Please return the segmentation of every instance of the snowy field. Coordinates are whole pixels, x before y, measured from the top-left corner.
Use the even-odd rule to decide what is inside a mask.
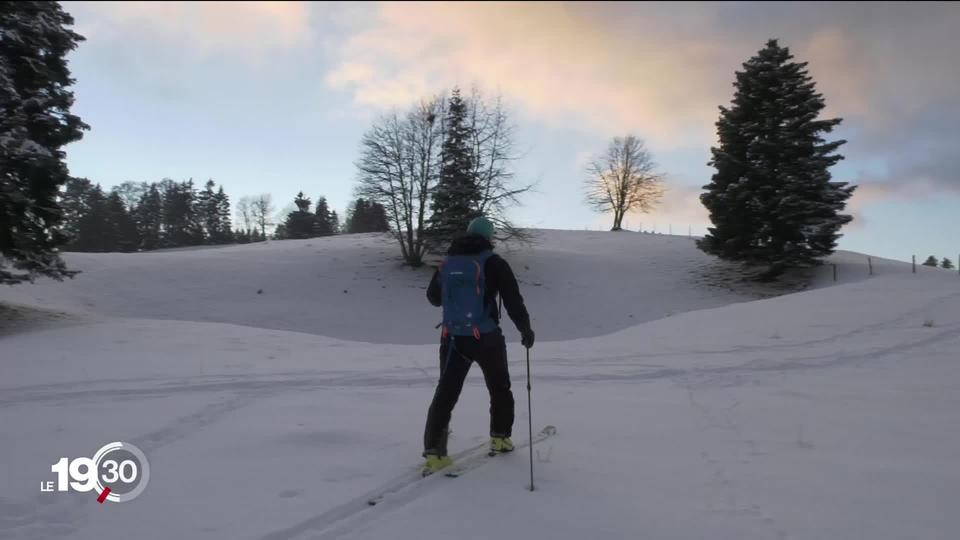
[[[145,254],[68,254],[67,261],[85,273],[73,281],[0,289],[9,319],[0,349],[0,538],[396,539],[585,538],[716,539],[956,539],[960,534],[960,278],[952,272],[874,260],[875,275],[868,278],[864,255],[837,254],[840,283],[833,286],[831,267],[821,269],[815,289],[757,301],[760,292],[710,285],[717,266],[686,238],[633,234],[543,231],[534,250],[508,255],[533,315],[539,341],[532,351],[534,429],[553,424],[559,433],[536,447],[537,491],[529,492],[527,453],[501,456],[459,478],[429,477],[371,507],[364,501],[418,465],[423,423],[438,371],[434,326],[440,314],[423,299],[429,272],[399,267],[393,246],[375,235]],[[144,450],[152,466],[149,488],[133,503],[99,505],[94,494],[40,494],[39,482],[51,479],[50,466],[62,456],[87,456],[114,439],[132,442]],[[475,368],[454,414],[451,452],[486,439],[486,391]],[[514,328],[507,324],[517,407],[516,441],[526,440],[525,368]]]
[[[415,270],[401,265],[397,245],[387,236],[370,234],[272,242],[250,245],[138,253],[93,254],[69,253],[64,256],[71,268],[83,271],[75,279],[62,282],[49,280],[0,291],[0,300],[105,316],[229,323],[260,328],[303,332],[354,341],[389,344],[434,344],[438,339],[439,312],[424,299],[432,270],[428,267]],[[539,340],[554,341],[597,336],[684,311],[714,307],[757,298],[754,291],[730,291],[724,287],[702,287],[704,270],[716,266],[715,260],[693,248],[692,239],[631,233],[537,231],[535,247],[522,250],[509,246],[501,250],[510,262],[530,309]],[[851,276],[866,276],[865,258],[857,257]],[[511,326],[507,336],[519,342],[519,336]]]

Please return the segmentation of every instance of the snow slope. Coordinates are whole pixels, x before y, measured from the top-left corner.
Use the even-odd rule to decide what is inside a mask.
[[[348,235],[335,237],[282,241],[251,245],[127,254],[68,253],[65,257],[70,267],[83,271],[75,279],[62,282],[46,281],[0,290],[0,301],[51,307],[108,316],[229,323],[255,327],[304,332],[342,339],[377,343],[424,344],[436,342],[439,311],[426,302],[425,291],[432,271],[429,267],[413,270],[399,265],[396,245],[383,235]],[[540,340],[559,340],[597,336],[677,313],[755,299],[756,291],[731,291],[723,287],[703,285],[703,271],[716,263],[697,249],[689,238],[623,233],[537,231],[537,242],[531,249],[503,251],[520,281]],[[507,324],[508,338],[518,340],[515,328]],[[842,275],[849,277],[867,274],[863,268]]]
[[[458,479],[429,478],[371,508],[365,498],[418,464],[423,420],[437,374],[436,346],[362,343],[291,331],[208,322],[103,317],[0,337],[0,482],[0,538],[390,538],[395,539],[521,537],[525,538],[896,539],[954,539],[960,529],[955,503],[960,497],[960,432],[956,415],[960,407],[960,279],[950,272],[924,271],[914,276],[898,265],[881,263],[881,275],[807,292],[680,313],[683,303],[715,293],[694,291],[666,308],[677,314],[627,327],[603,326],[594,337],[540,341],[532,351],[534,429],[553,423],[559,434],[537,447],[537,491],[527,491],[527,454],[502,456]],[[131,441],[145,451],[153,466],[150,486],[134,503],[97,505],[94,494],[40,494],[36,483],[53,478],[48,467],[62,456],[86,456],[113,439]],[[669,245],[682,239],[605,234],[570,251],[593,249],[619,262],[640,295],[657,298],[665,279],[657,272],[631,272],[630,261],[615,258],[637,246],[699,261],[693,249]],[[475,368],[453,417],[452,451],[483,441],[487,424],[485,387]],[[601,316],[596,303],[568,306],[621,275],[613,271],[599,279],[574,279],[558,294],[541,296],[541,323],[564,312]],[[510,345],[517,404],[516,440],[524,439],[527,412],[521,347]],[[44,306],[69,306],[84,294],[78,289],[40,286]],[[564,238],[597,233],[549,233],[555,244],[529,257],[562,257]],[[842,275],[853,277],[857,263],[844,261]],[[214,253],[240,257],[226,248],[185,254]],[[183,298],[184,313],[200,311]],[[272,244],[249,249],[281,250]],[[744,298],[726,292],[727,302]]]

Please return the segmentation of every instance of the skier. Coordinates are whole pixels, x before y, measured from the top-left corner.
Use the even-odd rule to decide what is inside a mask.
[[[428,414],[425,428],[423,456],[427,459],[422,474],[428,475],[451,465],[452,461],[447,452],[448,425],[471,364],[474,360],[481,368],[490,396],[490,451],[497,453],[513,451],[513,444],[510,439],[514,420],[514,403],[508,367],[505,340],[500,328],[496,300],[498,293],[510,317],[520,333],[522,345],[528,349],[533,346],[535,337],[526,308],[513,272],[505,260],[492,252],[493,224],[483,216],[470,221],[466,234],[452,241],[446,258],[432,277],[426,294],[430,303],[443,308],[442,333],[440,351],[440,376]]]

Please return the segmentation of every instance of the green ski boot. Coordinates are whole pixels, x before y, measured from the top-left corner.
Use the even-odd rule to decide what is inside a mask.
[[[430,455],[426,455],[426,461],[421,471],[423,476],[428,476],[452,465],[452,459],[447,455],[442,456],[429,454]]]
[[[509,437],[495,437],[491,437],[490,448],[490,455],[494,455],[500,453],[506,453],[514,450],[514,446]]]

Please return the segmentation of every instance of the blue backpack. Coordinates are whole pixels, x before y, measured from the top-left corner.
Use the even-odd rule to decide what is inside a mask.
[[[448,256],[439,267],[439,279],[441,287],[443,315],[443,336],[473,336],[479,340],[481,334],[493,331],[498,327],[493,315],[494,306],[484,306],[485,288],[485,263],[493,253],[488,250],[477,254]]]

